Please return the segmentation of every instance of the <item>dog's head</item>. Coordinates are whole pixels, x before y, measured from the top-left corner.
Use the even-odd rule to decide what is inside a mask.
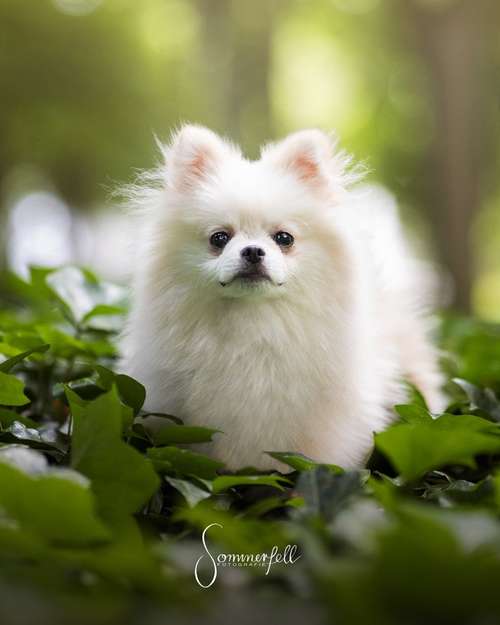
[[[237,148],[207,129],[196,126],[185,126],[175,136],[170,146],[165,148],[168,205],[168,217],[165,227],[168,262],[179,278],[201,289],[207,288],[220,297],[279,296],[294,286],[312,282],[321,283],[335,253],[331,223],[332,210],[344,194],[344,157],[335,154],[334,143],[327,135],[317,130],[306,130],[291,135],[281,142],[263,147],[260,160],[251,162],[245,159]]]

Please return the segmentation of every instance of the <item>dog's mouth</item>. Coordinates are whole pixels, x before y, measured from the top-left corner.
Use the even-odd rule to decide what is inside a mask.
[[[225,287],[235,282],[239,282],[240,284],[252,286],[260,284],[266,282],[272,282],[271,277],[266,273],[260,270],[251,270],[249,271],[241,271],[236,274],[227,282],[220,282],[221,286]]]

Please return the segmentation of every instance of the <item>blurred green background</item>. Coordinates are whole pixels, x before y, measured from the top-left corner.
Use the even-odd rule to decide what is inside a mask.
[[[500,321],[500,183],[499,179],[500,115],[500,2],[496,0],[29,0],[0,0],[0,266],[24,273],[29,263],[52,265],[68,262],[85,263],[109,278],[127,279],[129,223],[110,199],[110,189],[131,180],[136,169],[153,166],[157,158],[153,135],[165,140],[181,121],[201,122],[241,143],[248,156],[256,157],[260,143],[308,125],[336,130],[343,146],[368,165],[370,181],[383,185],[396,197],[421,249],[441,266],[442,290],[451,306]]]

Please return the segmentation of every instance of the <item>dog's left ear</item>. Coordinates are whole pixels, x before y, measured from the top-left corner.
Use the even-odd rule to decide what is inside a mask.
[[[276,166],[292,173],[302,181],[319,190],[328,187],[330,183],[342,183],[343,168],[335,154],[336,142],[329,136],[320,130],[312,129],[297,132],[290,135],[281,142],[269,145],[264,147],[261,155],[262,159],[272,163]]]
[[[167,170],[167,180],[169,185],[178,191],[185,192],[192,190],[198,185],[212,176],[216,175],[219,165],[235,149],[213,132],[205,127],[189,124],[184,126],[174,135],[170,145],[163,149]]]

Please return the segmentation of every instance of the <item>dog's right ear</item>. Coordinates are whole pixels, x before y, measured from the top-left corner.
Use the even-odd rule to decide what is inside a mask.
[[[343,192],[346,187],[359,179],[361,174],[360,170],[354,169],[350,166],[351,158],[343,152],[337,150],[337,142],[333,137],[317,129],[307,129],[293,133],[278,143],[272,143],[264,146],[260,157],[282,171],[288,172],[315,191],[322,193],[326,191],[339,195]]]
[[[196,125],[185,125],[174,135],[170,145],[164,151],[167,170],[167,179],[168,185],[178,191],[191,191],[201,182],[214,175],[220,162],[230,153],[231,149],[227,143],[212,131],[204,127]]]

